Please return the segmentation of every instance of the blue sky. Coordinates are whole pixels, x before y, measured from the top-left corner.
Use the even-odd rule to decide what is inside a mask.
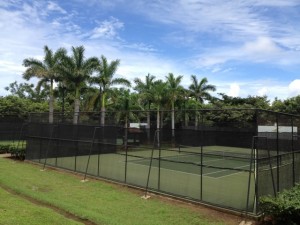
[[[44,44],[55,50],[62,46],[70,51],[71,46],[85,45],[86,51],[86,57],[105,55],[109,60],[120,59],[121,63],[116,75],[132,80],[136,77],[143,78],[149,73],[163,79],[171,72],[175,74],[184,76],[182,84],[187,88],[190,83],[190,75],[195,75],[200,79],[206,76],[210,84],[216,85],[217,89],[216,93],[223,93],[233,96],[245,97],[249,95],[255,96],[267,95],[270,100],[275,98],[286,99],[300,94],[300,0],[173,0],[70,0],[66,1],[54,0],[50,1],[16,0],[0,1],[0,95],[8,94],[3,88],[14,81],[23,82],[22,75],[25,69],[22,65],[23,58],[33,57],[42,60]]]

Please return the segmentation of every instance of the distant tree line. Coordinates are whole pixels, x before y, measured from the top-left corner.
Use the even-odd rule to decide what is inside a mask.
[[[284,100],[275,99],[272,105],[266,96],[249,96],[245,98],[237,97],[232,97],[222,93],[217,94],[217,98],[212,96],[212,92],[216,92],[216,87],[208,82],[206,76],[200,79],[195,75],[190,75],[191,81],[190,85],[186,89],[182,85],[182,75],[166,74],[165,79],[157,79],[154,75],[148,74],[135,79],[132,83],[126,79],[115,75],[120,64],[120,60],[114,60],[109,62],[105,56],[85,58],[85,50],[83,46],[76,47],[72,47],[69,55],[65,48],[60,48],[54,52],[45,45],[43,60],[31,58],[24,59],[23,64],[26,68],[23,78],[27,81],[34,77],[39,80],[36,86],[27,82],[21,83],[14,82],[8,85],[5,89],[12,94],[4,97],[0,97],[0,115],[11,114],[22,116],[32,112],[49,112],[49,123],[53,123],[53,116],[54,112],[59,112],[70,111],[74,112],[73,121],[75,125],[78,121],[78,115],[79,111],[97,111],[101,112],[101,124],[105,125],[105,116],[106,111],[119,111],[125,112],[125,118],[130,117],[129,112],[132,110],[157,110],[157,123],[159,123],[159,110],[170,110],[172,113],[172,127],[174,130],[175,124],[175,118],[174,111],[185,109],[217,108],[221,109],[228,108],[257,108],[277,111],[294,114],[300,114],[300,96],[295,97]],[[146,120],[150,120],[149,113]]]

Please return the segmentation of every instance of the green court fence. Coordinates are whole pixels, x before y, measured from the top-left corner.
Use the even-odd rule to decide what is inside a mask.
[[[300,179],[300,148],[299,141],[300,117],[276,112],[254,109],[228,109],[226,110],[189,110],[175,111],[173,124],[171,111],[153,111],[107,112],[103,113],[89,112],[81,112],[78,116],[79,120],[74,122],[72,113],[54,114],[54,123],[48,124],[48,114],[32,114],[21,132],[26,138],[26,159],[39,163],[44,166],[52,166],[66,169],[82,173],[84,178],[88,175],[95,176],[143,188],[147,191],[158,192],[182,198],[244,213],[256,215],[260,213],[259,208],[259,197],[266,195],[275,195],[282,190],[292,188]]]

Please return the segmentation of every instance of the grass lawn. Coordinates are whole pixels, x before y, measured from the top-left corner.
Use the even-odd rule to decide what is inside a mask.
[[[68,219],[52,210],[45,207],[38,206],[22,198],[13,195],[1,188],[0,189],[0,224],[11,225],[29,225],[27,224],[36,225],[41,225],[39,224],[48,225],[75,225],[80,223],[73,220]]]
[[[0,158],[0,186],[8,188],[21,195],[33,198],[39,201],[59,208],[83,219],[88,219],[96,224],[105,225],[167,225],[171,224],[190,225],[225,225],[234,223],[227,223],[211,216],[204,215],[193,209],[182,204],[174,205],[167,201],[161,201],[157,196],[146,200],[141,199],[141,195],[136,191],[131,191],[124,187],[106,182],[91,179],[87,182],[80,182],[81,177],[69,173],[52,170],[40,171],[41,167],[24,162]],[[14,222],[17,217],[23,217],[22,214],[18,216],[18,212],[22,213],[21,207],[26,209],[27,218],[36,218],[38,220],[40,215],[39,210],[43,211],[46,216],[41,216],[42,222],[37,221],[37,224],[77,224],[65,219],[58,213],[57,219],[61,222],[55,222],[51,213],[55,213],[49,209],[41,208],[24,202],[24,201],[1,190],[0,195],[1,199],[0,210],[11,214],[7,215],[0,213],[0,224],[31,224]],[[8,199],[12,204],[4,204],[2,199]],[[14,199],[19,202],[15,208],[13,205]],[[10,215],[16,215],[9,220]]]

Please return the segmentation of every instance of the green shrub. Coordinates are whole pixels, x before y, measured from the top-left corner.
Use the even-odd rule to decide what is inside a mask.
[[[2,154],[3,153],[7,153],[9,151],[10,147],[10,145],[8,144],[1,144],[0,142],[0,153]]]
[[[17,159],[24,160],[25,158],[25,147],[23,146],[17,146],[17,144],[12,142],[11,143],[5,142],[4,143],[0,143],[0,154],[7,153],[11,153],[11,156]]]
[[[10,154],[11,152],[11,156],[15,158],[20,160],[24,160],[25,158],[25,148],[18,148],[15,146],[10,146],[9,151]]]
[[[297,184],[296,186],[291,189],[287,190],[285,190],[277,195],[277,197],[266,196],[261,198],[260,201],[260,208],[264,216],[271,218],[273,220],[273,224],[274,224],[297,225],[300,220],[300,184]]]

